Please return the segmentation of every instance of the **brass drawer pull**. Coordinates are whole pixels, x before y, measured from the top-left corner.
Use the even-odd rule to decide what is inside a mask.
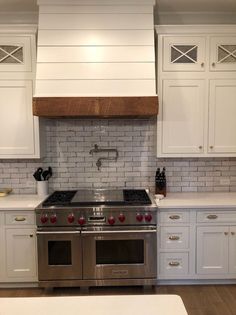
[[[24,217],[15,217],[15,221],[19,222],[26,221],[26,218]]]
[[[207,218],[210,219],[217,219],[219,217],[217,215],[211,214],[212,215],[208,215]]]
[[[181,237],[174,235],[170,236],[169,235],[169,240],[173,240],[173,241],[181,239],[179,238]]]
[[[29,238],[33,238],[33,234],[28,235],[31,237]]]
[[[235,235],[235,232],[231,232],[231,235]]]
[[[229,233],[228,232],[224,232],[224,235],[228,235]]]
[[[176,267],[180,265],[180,263],[179,262],[171,261],[173,262],[169,262],[169,266],[174,267]]]
[[[172,220],[176,220],[180,219],[180,216],[178,215],[171,215],[168,217]]]

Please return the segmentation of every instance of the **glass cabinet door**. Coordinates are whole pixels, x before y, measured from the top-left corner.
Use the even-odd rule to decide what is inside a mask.
[[[210,42],[210,70],[213,71],[235,71],[236,69],[236,36],[224,36],[220,37],[211,37]]]
[[[163,44],[164,49],[163,60],[163,71],[205,71],[205,38],[196,36],[165,36],[163,39],[164,43]]]
[[[0,35],[0,71],[12,71],[16,72],[21,71],[32,71],[31,58],[31,54],[30,37],[25,36],[8,36],[8,37]]]

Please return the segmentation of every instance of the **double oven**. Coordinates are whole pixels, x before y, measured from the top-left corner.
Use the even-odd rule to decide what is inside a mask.
[[[109,203],[104,196],[109,192],[102,190],[98,194],[97,190],[93,194],[103,195],[102,201],[98,202],[91,201],[82,203],[77,201],[72,207],[65,206],[39,207],[36,212],[37,217],[38,265],[39,282],[40,286],[83,286],[106,285],[152,285],[156,284],[157,264],[157,252],[156,207],[145,190],[150,203],[141,205],[136,202],[127,204],[123,202],[112,201],[108,197]],[[84,201],[83,195],[87,191],[76,191]]]

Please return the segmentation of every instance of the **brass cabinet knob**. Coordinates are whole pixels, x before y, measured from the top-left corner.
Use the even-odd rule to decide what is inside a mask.
[[[214,66],[216,65],[214,61],[212,64],[212,67],[216,67]]]
[[[33,234],[30,234],[30,237],[33,238]]]
[[[229,233],[228,232],[224,232],[224,235],[228,235]]]
[[[213,149],[214,147],[215,146],[210,146],[210,149]]]
[[[235,232],[231,232],[231,235],[235,235]]]
[[[204,146],[199,146],[200,151],[203,147]]]
[[[205,63],[203,61],[201,64],[201,67],[204,67]]]

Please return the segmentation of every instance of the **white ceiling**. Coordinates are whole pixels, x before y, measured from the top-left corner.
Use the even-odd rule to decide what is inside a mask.
[[[200,12],[198,11],[207,12],[212,12],[210,11],[217,12],[229,12],[236,11],[236,0],[156,0],[159,13],[160,12]],[[0,12],[7,11],[15,11],[13,12],[19,11],[23,12],[32,11],[37,11],[37,3],[36,5],[37,0],[0,0]]]

